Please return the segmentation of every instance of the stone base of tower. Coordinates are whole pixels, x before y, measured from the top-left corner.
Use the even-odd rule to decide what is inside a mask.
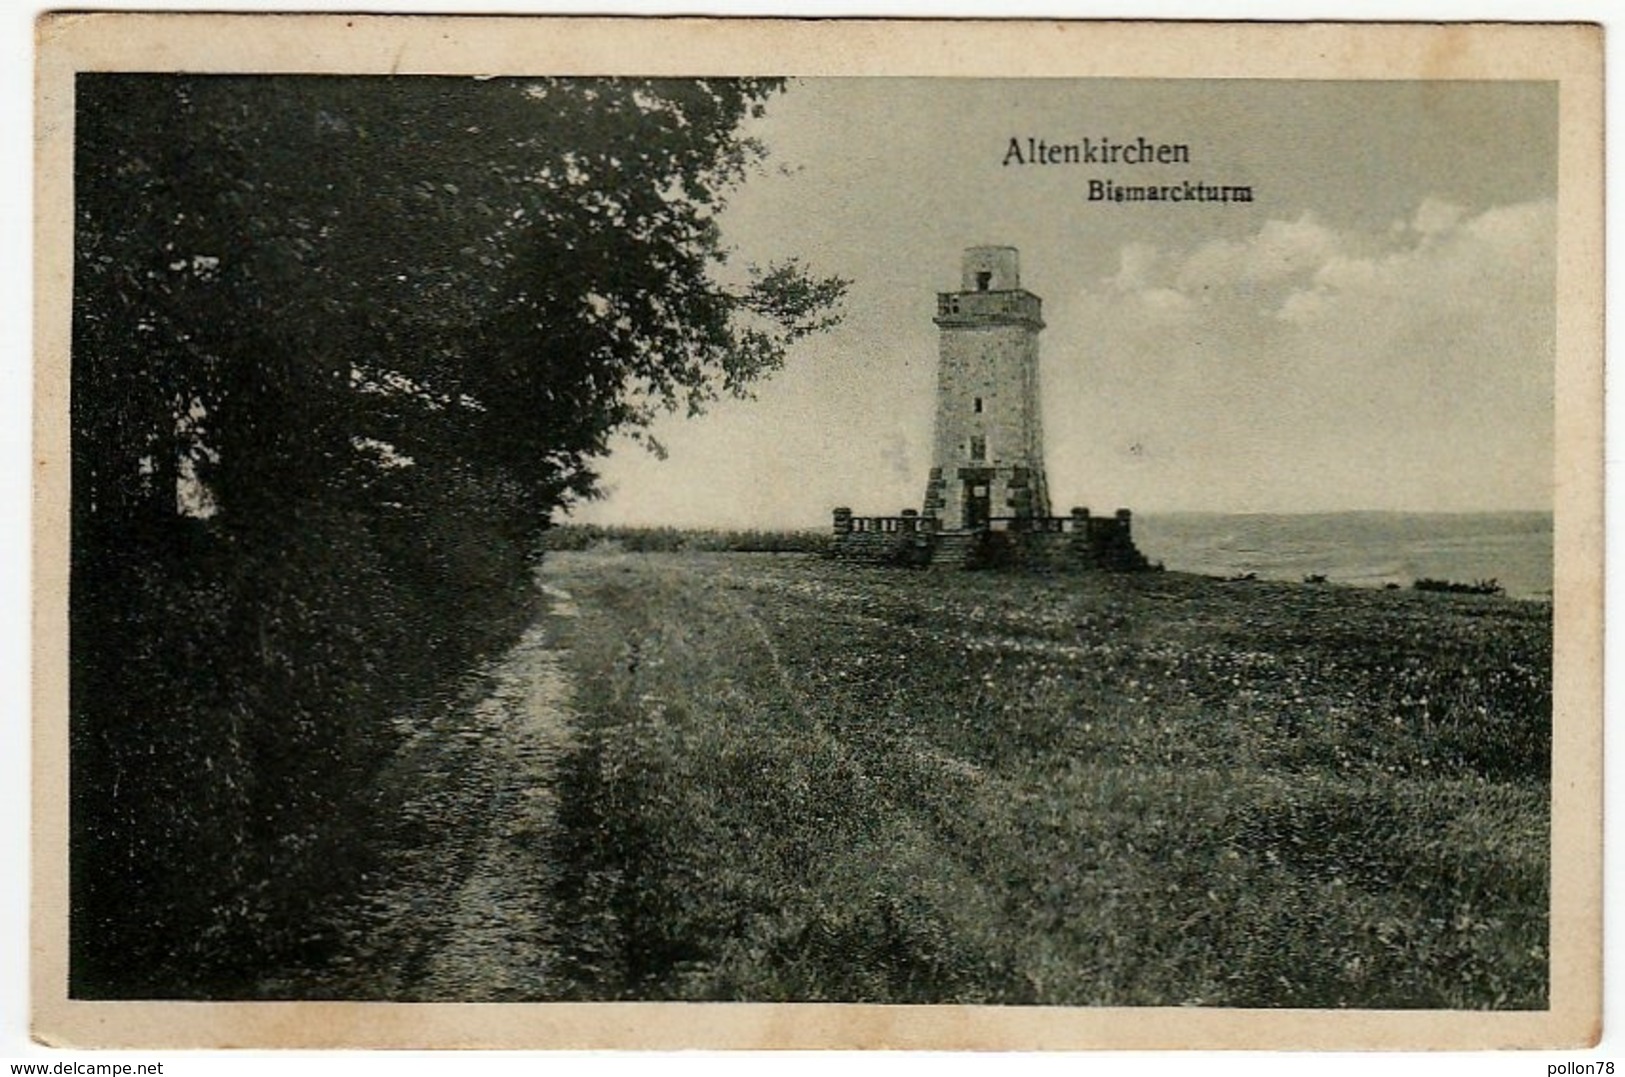
[[[990,532],[986,535],[983,567],[1006,568],[1042,573],[1062,573],[1074,571],[1090,571],[1135,572],[1148,570],[1151,566],[1133,543],[1129,527],[1102,526],[1091,532],[1064,532],[1042,531],[1016,532]],[[1098,524],[1116,525],[1120,521],[1116,518],[1092,521]]]
[[[1081,571],[1137,572],[1152,568],[1133,542],[1131,512],[1122,509],[1110,517],[1093,517],[1087,509],[1076,509],[1067,517],[994,518],[980,528],[945,528],[936,517],[909,511],[895,517],[857,517],[843,507],[834,511],[831,557],[845,561],[903,566],[960,569],[1005,569],[1046,573]]]
[[[942,527],[975,530],[985,529],[992,520],[1018,521],[1050,519],[1050,506],[1046,478],[1042,468],[1022,465],[968,465],[952,469],[952,474],[945,474],[942,467],[933,467],[930,471],[924,498],[925,515],[942,521]]]

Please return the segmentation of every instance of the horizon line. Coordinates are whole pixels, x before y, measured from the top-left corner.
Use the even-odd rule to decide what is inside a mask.
[[[1238,510],[1173,508],[1132,510],[1135,519],[1176,516],[1255,517],[1304,517],[1340,515],[1435,516],[1457,517],[1503,515],[1535,515],[1556,516],[1553,507],[1424,509],[1404,508],[1365,508],[1286,510]],[[668,520],[635,520],[608,522],[583,521],[575,518],[567,511],[554,521],[553,527],[572,525],[603,527],[783,531],[802,531],[819,529],[828,525],[781,523],[676,522]],[[864,513],[855,511],[853,515],[859,517],[896,517],[902,513]]]

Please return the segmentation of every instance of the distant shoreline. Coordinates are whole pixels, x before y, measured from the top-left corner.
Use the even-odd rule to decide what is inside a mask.
[[[1420,578],[1466,584],[1495,580],[1510,597],[1550,601],[1554,581],[1552,513],[1540,509],[1438,513],[1368,510],[1293,514],[1137,513],[1136,536],[1147,556],[1173,569],[1220,576],[1249,573],[1286,582],[1321,575],[1329,582],[1369,588],[1410,587]]]
[[[1465,513],[1416,513],[1370,510],[1306,514],[1136,513],[1136,539],[1148,559],[1172,572],[1226,580],[1250,575],[1259,580],[1292,584],[1317,583],[1368,590],[1411,589],[1419,579],[1469,587],[1494,580],[1509,598],[1550,603],[1553,589],[1552,518],[1549,512],[1512,510]],[[629,551],[819,552],[830,535],[826,528],[784,529],[563,524],[554,534],[550,549],[582,549],[609,543]]]
[[[1136,516],[1142,518],[1188,517],[1253,518],[1293,518],[1347,516],[1388,517],[1461,518],[1523,516],[1553,517],[1554,513],[1552,509],[1477,509],[1453,510],[1367,509],[1348,509],[1285,511],[1250,511],[1179,509],[1175,510],[1137,510]]]

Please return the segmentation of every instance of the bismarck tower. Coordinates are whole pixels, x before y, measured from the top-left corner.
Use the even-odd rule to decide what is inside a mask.
[[[963,255],[960,291],[938,293],[935,323],[940,329],[938,377],[932,463],[923,508],[942,531],[981,530],[998,518],[1015,523],[1051,515],[1044,466],[1040,403],[1039,334],[1044,327],[1040,298],[1020,287],[1019,252],[1013,247],[984,246],[969,248]]]
[[[1097,569],[1134,572],[1149,567],[1133,543],[1131,514],[1124,508],[1105,518],[1076,507],[1065,517],[1052,516],[1043,455],[1038,338],[1043,326],[1040,297],[1021,288],[1018,250],[1004,246],[978,246],[963,252],[960,290],[938,293],[935,322],[940,331],[933,456],[922,510],[907,509],[897,516],[856,516],[848,507],[834,509],[831,556],[855,561],[958,568],[1019,568],[1047,572]]]

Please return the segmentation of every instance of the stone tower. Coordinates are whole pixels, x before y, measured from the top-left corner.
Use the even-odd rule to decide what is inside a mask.
[[[981,246],[964,251],[960,291],[939,293],[935,323],[941,329],[932,465],[923,509],[943,531],[983,530],[996,518],[1032,519],[1049,517],[1050,507],[1044,467],[1038,368],[1041,299],[1020,287],[1018,251],[1013,247]]]

